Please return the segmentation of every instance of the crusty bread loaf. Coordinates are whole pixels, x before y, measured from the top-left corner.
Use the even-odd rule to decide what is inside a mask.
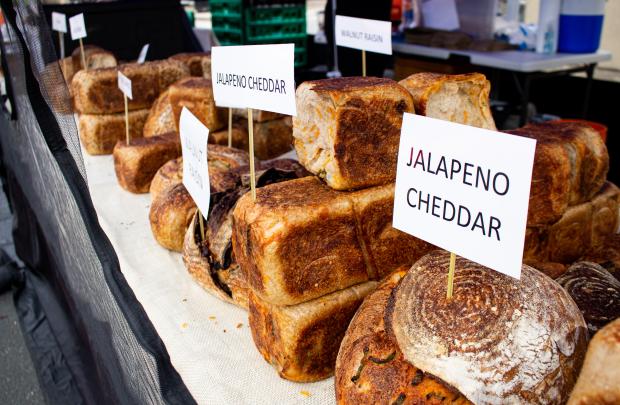
[[[393,184],[351,192],[341,192],[331,189],[314,176],[258,188],[255,203],[249,193],[242,197],[235,208],[233,226],[233,251],[253,291],[265,301],[278,305],[294,305],[369,280],[376,280],[391,272],[401,265],[411,263],[430,250],[432,245],[392,228]]]
[[[143,132],[143,137],[149,137],[177,131],[177,128],[175,123],[169,96],[169,90],[166,90],[161,93],[150,109],[148,116],[144,125]]]
[[[268,111],[260,110],[253,110],[253,114],[252,114],[254,122],[262,122],[274,120],[279,119],[285,117],[285,115],[278,113]],[[233,115],[243,118],[247,121],[248,117],[248,109],[236,108],[233,111]]]
[[[183,63],[171,60],[163,60],[163,61],[147,62],[143,64],[127,64],[114,68],[82,70],[76,73],[72,81],[75,108],[78,113],[99,114],[124,112],[124,100],[123,95],[118,87],[117,76],[117,70],[119,70],[132,81],[132,91],[133,99],[128,100],[128,108],[132,110],[149,108],[159,95],[171,84],[184,77],[189,76],[189,70]]]
[[[436,73],[416,73],[400,81],[399,84],[406,88],[412,95],[416,113],[430,117],[492,130],[496,130],[489,103],[490,83],[483,74],[475,73],[452,75]]]
[[[620,281],[615,278],[606,270],[599,265],[591,262],[577,262],[568,268],[568,270],[560,277],[556,281],[564,287],[579,308],[583,315],[591,335],[592,336],[600,329],[610,322],[620,317]]]
[[[183,107],[187,108],[211,131],[215,131],[221,128],[225,125],[224,110],[216,107],[214,99],[211,81],[207,79],[194,77],[190,77],[179,81],[170,86],[169,93],[169,97],[172,109],[175,124],[178,128],[181,112]]]
[[[520,280],[509,277],[462,258],[457,258],[454,285],[454,296],[449,301],[446,297],[446,277],[450,256],[448,252],[438,250],[428,254],[414,264],[402,280],[388,279],[360,309],[351,323],[341,346],[336,368],[336,391],[339,404],[379,403],[465,403],[466,399],[474,403],[533,403],[560,404],[565,402],[574,384],[586,350],[587,338],[586,325],[576,305],[564,290],[554,281],[528,266],[523,266]]]
[[[329,377],[333,373],[339,346],[350,320],[366,295],[376,287],[377,282],[369,281],[305,302],[291,306],[278,306],[265,302],[250,291],[249,308],[249,323],[256,346],[266,360],[275,367],[281,377],[292,381],[305,382],[317,381]]]
[[[154,137],[133,139],[128,145],[125,141],[118,141],[113,151],[115,172],[119,183],[125,190],[135,193],[145,193],[149,191],[150,183],[158,169],[170,160],[181,155],[181,145],[179,137],[175,132]]]
[[[414,112],[412,96],[402,87],[390,79],[351,77],[304,82],[296,90],[297,116],[293,118],[293,129],[294,145],[300,161],[309,171],[325,180],[330,187],[339,190],[356,189],[389,183],[395,180],[397,158],[403,112]]]
[[[117,61],[114,55],[109,51],[94,45],[88,44],[84,46],[84,57],[87,69],[93,69],[108,68],[117,66]],[[84,67],[80,47],[76,47],[73,51],[71,57],[74,72],[84,69]]]
[[[190,72],[191,76],[198,77],[202,77],[210,80],[211,76],[211,71],[210,67],[211,61],[211,52],[194,52],[192,53],[182,53],[176,54],[170,57],[170,59],[176,60],[181,62],[185,64],[188,68]]]
[[[231,143],[233,147],[243,150],[248,150],[248,133],[247,120],[239,117],[233,117],[232,124],[231,139]],[[227,125],[219,131],[210,131],[209,136],[209,143],[221,145],[228,145],[228,127]],[[256,131],[254,136],[256,139]]]
[[[158,195],[160,195],[162,191],[171,186],[182,182],[183,166],[182,168],[183,160],[182,156],[169,161],[159,168],[152,180],[150,186],[149,191],[152,200],[156,199]]]
[[[505,132],[534,139],[537,141],[531,185],[528,216],[528,225],[533,226],[553,223],[560,219],[568,207],[590,200],[600,189],[605,181],[609,165],[609,159],[606,147],[598,133],[588,125],[576,123],[551,122],[531,125]]]
[[[620,362],[620,317],[603,328],[590,341],[581,373],[568,401],[568,405],[616,405],[620,403]]]
[[[64,78],[68,86],[71,92],[71,85],[72,79],[75,73],[73,65],[73,61],[71,56],[59,60],[60,67]]]
[[[85,149],[89,154],[94,155],[111,154],[117,141],[126,140],[125,113],[114,113],[112,114],[80,114],[78,117],[78,123],[80,139]],[[128,112],[129,129],[130,139],[142,138],[144,124],[149,113],[149,109],[143,109]]]
[[[605,240],[601,241],[601,245],[595,246],[588,250],[585,255],[578,260],[582,261],[587,261],[596,263],[600,265],[604,268],[617,279],[620,280],[620,233],[616,233],[609,235]]]

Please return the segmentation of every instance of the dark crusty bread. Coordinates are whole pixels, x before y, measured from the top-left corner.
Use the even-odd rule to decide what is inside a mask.
[[[406,89],[389,79],[366,77],[350,77],[304,82],[296,90],[297,116],[293,118],[293,129],[294,145],[301,163],[312,173],[325,180],[330,187],[339,190],[356,189],[394,182],[403,112],[413,112],[413,101]]]
[[[568,270],[560,277],[556,281],[564,287],[579,308],[583,315],[589,330],[591,336],[608,323],[620,317],[620,281],[615,278],[606,270],[597,264],[589,262],[577,262],[568,268]]]
[[[609,157],[604,143],[599,135],[588,125],[578,123],[550,122],[549,123],[531,124],[525,127],[505,132],[534,139],[537,141],[531,185],[528,216],[528,225],[542,225],[556,222],[570,206],[590,200],[603,187],[609,167]]]
[[[159,135],[165,133],[178,131],[175,123],[169,96],[169,89],[161,93],[150,109],[149,113],[144,125],[143,132],[143,137],[149,137]]]
[[[124,112],[124,99],[117,82],[117,70],[119,70],[132,81],[132,91],[133,99],[128,100],[128,108],[132,110],[150,108],[160,93],[173,83],[184,77],[189,76],[189,70],[183,63],[171,60],[163,60],[164,61],[146,62],[142,64],[127,64],[112,68],[83,70],[76,73],[72,81],[75,108],[78,113],[101,114],[120,112]]]
[[[360,309],[351,324],[341,346],[336,369],[336,390],[339,404],[370,403],[384,399],[396,400],[400,403],[463,403],[466,398],[474,403],[535,403],[560,404],[566,401],[575,381],[585,353],[587,341],[586,325],[577,307],[565,291],[554,281],[528,266],[523,265],[520,281],[461,258],[457,258],[454,285],[454,296],[449,301],[446,297],[446,277],[450,256],[448,252],[437,250],[418,260],[401,280],[388,280]],[[438,384],[431,387],[431,380]]]
[[[89,154],[94,155],[111,154],[118,140],[126,140],[125,113],[114,113],[112,114],[80,114],[78,118],[79,135],[82,143],[85,149]],[[144,124],[149,113],[149,109],[143,109],[128,112],[129,130],[130,139],[142,138]]]
[[[211,59],[211,52],[194,52],[192,53],[182,53],[176,54],[170,57],[170,59],[176,60],[181,62],[185,64],[188,68],[190,72],[191,76],[198,77],[203,77],[210,80],[211,76],[211,71],[210,67]]]
[[[620,403],[620,362],[620,318],[609,324],[596,333],[589,344],[584,363],[577,382],[567,404],[572,405],[616,405]]]
[[[265,302],[250,291],[249,308],[249,322],[256,347],[267,361],[274,366],[282,378],[299,382],[311,382],[327,378],[333,373],[339,346],[350,320],[366,295],[376,287],[377,282],[369,281],[305,302],[291,306],[278,306]]]
[[[169,87],[169,97],[175,124],[178,129],[181,112],[183,107],[187,108],[211,131],[215,131],[221,128],[225,125],[224,110],[216,107],[213,95],[211,80],[195,77],[191,77],[180,80]]]
[[[489,103],[490,83],[483,74],[475,73],[452,75],[436,73],[416,73],[400,81],[399,84],[407,89],[412,94],[416,113],[425,116],[492,130],[496,130]]]
[[[126,190],[135,193],[146,193],[149,191],[150,183],[158,169],[170,160],[181,155],[181,145],[179,137],[176,133],[169,133],[154,137],[133,139],[128,146],[125,141],[118,141],[113,151],[115,171],[120,185]]]
[[[587,261],[596,263],[600,265],[612,274],[616,279],[620,280],[620,233],[615,233],[610,235],[602,241],[600,245],[592,247],[578,261]]]
[[[244,195],[238,202],[234,212],[233,237],[233,251],[253,291],[265,301],[279,305],[293,305],[369,280],[377,280],[404,264],[409,265],[431,249],[432,245],[392,228],[393,188],[392,184],[351,192],[341,192],[331,189],[314,176],[275,184],[257,189],[255,203],[250,194]]]
[[[158,169],[151,182],[149,190],[152,200],[156,199],[161,192],[172,185],[178,184],[182,182],[183,166],[182,168],[183,160],[182,156],[169,161]]]

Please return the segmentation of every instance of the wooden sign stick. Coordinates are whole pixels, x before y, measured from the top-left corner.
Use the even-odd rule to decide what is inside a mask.
[[[450,260],[448,278],[447,295],[447,299],[452,299],[453,295],[453,285],[455,268],[456,254],[451,252],[450,256]]]
[[[228,147],[232,147],[232,108],[229,108],[228,115]]]
[[[249,144],[250,171],[250,180],[251,190],[253,201],[256,201],[256,191],[255,178],[254,155],[254,151],[253,128],[253,112],[251,108],[248,108],[248,122]]]
[[[84,69],[87,70],[87,68],[85,56],[83,42],[81,37],[79,40],[81,55],[83,66]]]
[[[366,77],[366,51],[364,50],[362,50],[362,73],[363,77]]]
[[[199,223],[200,231],[200,242],[204,241],[205,237],[204,217],[203,217],[202,213],[198,208],[197,210]]]
[[[126,144],[129,145],[130,143],[129,125],[128,112],[128,99],[126,95],[124,93],[124,97],[125,117],[126,137]]]

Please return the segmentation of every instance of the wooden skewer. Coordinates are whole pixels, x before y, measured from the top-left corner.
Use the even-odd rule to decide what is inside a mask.
[[[447,298],[450,299],[453,297],[453,286],[455,267],[455,263],[456,257],[455,253],[451,252],[449,270],[448,277]]]
[[[256,201],[256,191],[255,178],[254,155],[253,127],[253,112],[251,108],[248,108],[248,122],[249,144],[250,171],[250,180],[251,190],[253,201]]]
[[[126,140],[126,144],[129,145],[130,143],[129,123],[128,114],[128,99],[126,95],[124,95],[125,118]]]
[[[85,56],[83,42],[81,37],[79,40],[79,41],[81,53],[81,57],[83,65],[84,70],[87,70],[87,68]]]
[[[362,73],[363,77],[366,77],[366,51],[364,50],[362,50]]]
[[[228,115],[228,147],[232,147],[232,108],[229,108]]]

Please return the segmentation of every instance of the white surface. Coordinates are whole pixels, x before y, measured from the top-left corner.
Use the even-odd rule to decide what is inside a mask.
[[[69,22],[72,40],[76,40],[87,37],[87,32],[85,26],[84,15],[81,13],[70,18],[69,17]]]
[[[183,107],[180,118],[180,134],[182,147],[183,163],[183,183],[193,199],[202,213],[208,213],[210,202],[210,192],[209,171],[207,161],[207,145],[209,133],[209,129],[203,124],[185,107]]]
[[[611,60],[612,56],[610,52],[604,50],[600,50],[595,53],[583,54],[577,54],[559,53],[547,55],[528,51],[515,51],[517,50],[490,52],[461,51],[415,45],[399,42],[400,43],[393,43],[393,51],[401,53],[428,57],[445,60],[449,58],[451,54],[466,56],[470,57],[470,63],[474,65],[503,69],[520,72],[531,72],[549,70],[555,70],[573,67],[579,65],[596,63]]]
[[[562,1],[560,0],[547,0],[540,2],[539,17],[536,35],[536,52],[540,53],[551,54],[555,53],[557,49],[559,30],[559,19],[560,9]]]
[[[358,18],[336,15],[335,24],[335,40],[337,45],[340,46],[372,52],[390,55],[392,54],[391,30],[391,22]]]
[[[168,251],[158,245],[152,237],[148,217],[151,200],[148,194],[137,195],[124,191],[118,184],[114,173],[112,156],[90,156],[83,152],[89,187],[100,224],[110,240],[117,254],[123,274],[167,348],[171,361],[198,404],[335,404],[333,378],[312,384],[298,384],[281,379],[254,347],[245,311],[212,297],[196,284],[185,269],[180,254]]]
[[[532,170],[536,141],[528,138],[505,134],[412,114],[404,113],[398,157],[394,204],[393,226],[398,229],[502,273],[516,278],[520,278],[527,218]],[[487,177],[478,183],[478,170]],[[419,203],[420,198],[428,199],[428,204]],[[470,213],[465,216],[464,206]],[[495,231],[489,228],[496,224]]]
[[[422,13],[425,28],[429,28],[450,31],[460,29],[459,18],[455,0],[427,0],[422,2]]]
[[[137,63],[139,64],[143,64],[145,62],[146,58],[149,48],[150,44],[147,43],[142,47],[138,57],[137,59]]]
[[[252,108],[295,116],[296,112],[294,71],[294,44],[234,46],[216,47],[211,48],[211,72],[215,102],[218,107]]]
[[[119,70],[118,72],[117,70],[117,81],[118,87],[124,95],[130,99],[132,99],[132,84],[130,79],[126,76]]]
[[[67,31],[67,27],[66,18],[65,14],[56,12],[52,12],[52,29],[59,32],[66,33]]]

